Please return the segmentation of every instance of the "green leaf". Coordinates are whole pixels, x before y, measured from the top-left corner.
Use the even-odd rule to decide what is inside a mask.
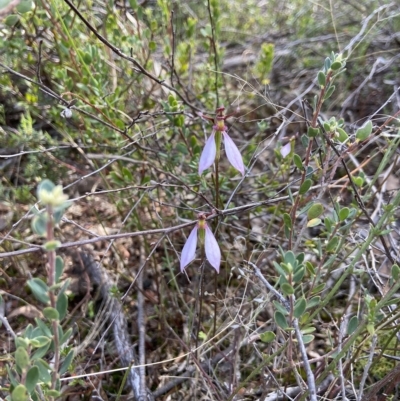
[[[64,292],[63,293],[58,295],[57,300],[56,307],[59,314],[59,320],[62,320],[66,316],[68,304],[68,299]]]
[[[148,43],[149,49],[152,53],[153,52],[157,49],[157,45],[156,42],[152,41],[151,41]]]
[[[30,359],[27,350],[23,347],[18,347],[15,352],[15,361],[18,367],[22,370],[29,366],[30,362]]]
[[[48,288],[46,284],[41,280],[38,278],[33,278],[33,279],[27,281],[28,286],[31,290],[36,299],[45,304],[49,304]]]
[[[348,135],[342,128],[338,127],[336,129],[336,135],[339,142],[343,143],[347,141],[348,137]]]
[[[131,170],[125,167],[123,167],[122,170],[122,175],[125,181],[129,182],[133,182],[134,180]]]
[[[286,296],[291,295],[294,293],[294,288],[288,283],[283,283],[281,286],[282,291]]]
[[[363,186],[364,180],[361,176],[357,176],[359,177],[352,177],[353,181],[355,185],[361,188]]]
[[[64,360],[62,364],[59,372],[60,376],[64,374],[68,369],[72,361],[74,355],[74,351],[72,349],[68,354]]]
[[[187,155],[189,153],[187,149],[187,147],[184,143],[180,142],[176,145],[176,150],[181,153],[185,155]]]
[[[290,215],[288,213],[284,213],[283,216],[284,225],[287,227],[291,229],[292,227],[292,221]]]
[[[31,361],[35,361],[39,359],[46,355],[47,352],[50,347],[51,343],[51,341],[50,340],[47,344],[37,349],[37,351],[35,351],[31,357]]]
[[[19,13],[23,14],[28,12],[32,10],[33,6],[33,2],[30,0],[23,0],[18,4],[17,8],[16,8]]]
[[[39,336],[30,340],[30,344],[31,343],[33,347],[38,348],[42,347],[49,343],[50,343],[51,339],[45,336]]]
[[[47,252],[54,251],[60,247],[61,246],[61,242],[57,240],[50,240],[52,241],[47,241],[43,246],[43,247]]]
[[[64,264],[64,262],[61,256],[57,256],[55,262],[56,279],[56,283],[58,283],[63,272]]]
[[[324,290],[326,286],[326,283],[322,283],[316,286],[312,289],[311,293],[314,294],[318,293]]]
[[[303,325],[309,322],[310,313],[309,312],[305,312],[299,319],[300,326],[301,325]]]
[[[335,89],[335,85],[332,85],[327,91],[324,97],[324,100],[327,100],[333,93]]]
[[[347,331],[349,335],[350,335],[355,332],[359,324],[359,320],[357,316],[353,316],[349,321]]]
[[[14,372],[12,372],[8,364],[5,365],[7,371],[7,375],[6,376],[9,380],[10,381],[12,386],[15,387],[19,384],[19,383],[14,376]]]
[[[320,225],[322,222],[320,218],[316,218],[309,220],[307,224],[307,227],[310,228]]]
[[[297,264],[302,264],[304,262],[305,258],[305,254],[306,253],[303,252],[299,253],[296,257],[296,261],[299,263]]]
[[[393,280],[397,281],[399,279],[400,273],[400,269],[398,265],[396,264],[394,264],[391,269],[391,273]]]
[[[289,327],[287,321],[285,317],[281,312],[277,311],[276,311],[274,315],[274,319],[276,323],[281,329],[285,330]]]
[[[30,343],[28,339],[23,337],[16,337],[15,340],[15,344],[16,348],[21,347],[28,349]]]
[[[294,308],[294,315],[296,318],[300,318],[302,316],[306,309],[307,305],[307,303],[304,297],[300,297],[296,302]]]
[[[323,71],[319,71],[318,74],[318,82],[321,88],[324,87],[325,87],[326,83],[326,76],[324,72]]]
[[[366,123],[356,131],[356,139],[359,141],[363,141],[367,139],[370,135],[372,132],[372,130],[373,126],[371,121],[369,121]]]
[[[325,227],[328,232],[330,233],[332,231],[333,223],[331,219],[329,218],[331,217],[325,217],[324,222]]]
[[[43,335],[48,337],[52,339],[53,335],[48,326],[41,320],[37,318],[35,318],[35,321],[38,327],[37,328],[40,333],[41,334],[37,334],[38,335]],[[36,337],[36,333],[35,332],[35,335]]]
[[[307,344],[313,341],[315,337],[316,336],[309,334],[305,334],[307,335],[303,335],[302,338],[304,344]]]
[[[18,15],[12,14],[10,15],[8,15],[4,22],[7,26],[11,27],[13,26],[19,21],[20,17]]]
[[[305,264],[307,271],[312,277],[316,274],[314,265],[309,261],[306,261]]]
[[[325,71],[328,71],[330,68],[332,64],[332,62],[330,58],[328,57],[327,56],[324,63],[324,67]]]
[[[51,369],[47,362],[41,359],[37,359],[36,361],[35,359],[34,365],[38,367],[40,375],[40,381],[44,383],[48,383],[51,382],[51,374],[50,376]]]
[[[320,304],[321,300],[321,297],[319,296],[315,296],[308,301],[307,305],[307,309],[310,309]]]
[[[73,331],[71,327],[61,336],[61,337],[59,341],[60,343],[60,345],[62,345],[69,339],[72,334]]]
[[[293,276],[293,280],[296,284],[297,283],[301,282],[304,276],[305,272],[305,267],[302,265],[296,270]]]
[[[276,336],[274,332],[270,331],[266,331],[266,332],[260,334],[260,340],[265,343],[269,343],[275,340]]]
[[[87,53],[86,51],[82,56],[82,58],[83,62],[87,65],[90,65],[92,62],[92,58],[91,54]]]
[[[314,327],[308,327],[304,328],[300,331],[302,331],[302,334],[308,334],[312,333],[316,331],[316,328]]]
[[[14,389],[12,392],[11,396],[11,400],[14,401],[26,401],[30,398],[29,397],[26,387],[22,384],[18,384]]]
[[[304,168],[301,157],[297,154],[294,154],[293,156],[293,160],[296,167],[301,171],[305,170],[304,169]]]
[[[339,241],[339,237],[335,236],[329,241],[326,247],[326,251],[329,252],[333,252],[335,251]]]
[[[40,376],[39,368],[36,366],[32,366],[29,370],[26,377],[26,387],[29,393],[32,393],[39,380]]]
[[[319,128],[314,128],[310,126],[309,128],[308,126],[307,135],[308,137],[313,138],[317,136],[319,134],[320,130]]]
[[[306,179],[300,187],[299,192],[300,196],[301,195],[305,194],[311,187],[312,185],[312,180],[310,179]]]
[[[44,214],[40,214],[42,215],[35,216],[32,221],[31,226],[33,231],[37,234],[41,236],[46,236],[47,226],[47,216]]]
[[[339,219],[340,221],[344,221],[348,216],[350,212],[350,209],[346,207],[343,207],[339,212]]]
[[[57,310],[57,309],[51,307],[47,307],[43,309],[43,314],[47,319],[51,321],[52,320],[59,320],[59,313]]]
[[[289,313],[285,307],[277,301],[274,300],[273,303],[277,311],[278,311],[283,315],[285,316],[289,314]]]
[[[334,61],[336,62],[333,62],[330,68],[335,71],[341,68],[342,67],[342,63],[338,61]]]
[[[291,264],[293,268],[294,267],[296,263],[296,258],[293,252],[291,251],[287,251],[284,256],[284,262],[287,264]]]
[[[307,213],[307,216],[309,220],[310,220],[314,219],[318,217],[324,212],[324,208],[322,204],[320,203],[314,203],[310,208]]]

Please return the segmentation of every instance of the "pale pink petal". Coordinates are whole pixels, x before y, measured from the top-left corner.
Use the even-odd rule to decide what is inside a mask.
[[[199,161],[199,173],[200,175],[215,162],[216,153],[215,132],[213,131],[209,138],[207,140]]]
[[[242,157],[239,150],[233,141],[226,132],[223,132],[224,137],[225,149],[227,157],[229,161],[235,169],[236,168],[243,176],[245,171],[245,170],[243,162]]]
[[[285,158],[290,154],[291,150],[291,143],[290,140],[287,144],[281,147],[280,152],[283,158]]]
[[[219,246],[210,228],[206,225],[205,228],[205,253],[207,258],[209,262],[214,268],[219,274],[220,265],[221,261],[221,254]]]
[[[183,248],[181,255],[180,268],[182,273],[185,268],[195,257],[197,242],[198,225],[196,223],[196,225],[191,232]]]

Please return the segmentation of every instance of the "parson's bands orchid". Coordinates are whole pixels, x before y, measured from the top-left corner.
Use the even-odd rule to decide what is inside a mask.
[[[200,219],[195,226],[189,236],[183,248],[181,256],[180,267],[182,273],[187,265],[192,262],[195,257],[196,250],[198,238],[198,231],[201,230],[200,235],[204,236],[204,244],[206,257],[209,262],[215,270],[219,273],[220,266],[221,260],[221,254],[219,246],[211,230],[204,219]]]

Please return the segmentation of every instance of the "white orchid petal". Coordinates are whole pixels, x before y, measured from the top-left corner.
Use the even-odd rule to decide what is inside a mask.
[[[197,240],[198,226],[196,223],[196,225],[191,232],[182,250],[181,256],[180,267],[182,273],[183,271],[188,264],[195,258],[195,254],[197,245]]]
[[[240,151],[239,150],[233,141],[230,137],[226,132],[223,132],[224,137],[225,149],[227,157],[229,161],[232,165],[235,168],[243,175],[244,175],[245,169]]]
[[[209,262],[214,268],[219,274],[221,259],[221,254],[219,246],[210,228],[206,225],[205,228],[205,253],[207,258]]]
[[[290,154],[291,150],[291,143],[290,140],[287,144],[281,147],[280,152],[283,158],[285,158]]]
[[[199,161],[199,173],[200,175],[215,162],[216,153],[215,132],[213,131],[209,138],[207,140]]]

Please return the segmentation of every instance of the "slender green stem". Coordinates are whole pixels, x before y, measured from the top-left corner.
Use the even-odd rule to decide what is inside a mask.
[[[59,324],[58,320],[53,320],[52,325],[54,348],[54,365],[52,375],[52,383],[51,388],[56,389],[60,359],[58,329]],[[53,288],[56,282],[56,271],[55,266],[56,256],[55,249],[47,252],[48,260],[48,284],[49,288]],[[47,205],[47,212],[48,218],[46,231],[47,242],[54,241],[54,230],[53,209],[51,205]],[[50,289],[49,294],[50,304],[52,308],[56,309],[56,300],[57,298],[54,289]]]

